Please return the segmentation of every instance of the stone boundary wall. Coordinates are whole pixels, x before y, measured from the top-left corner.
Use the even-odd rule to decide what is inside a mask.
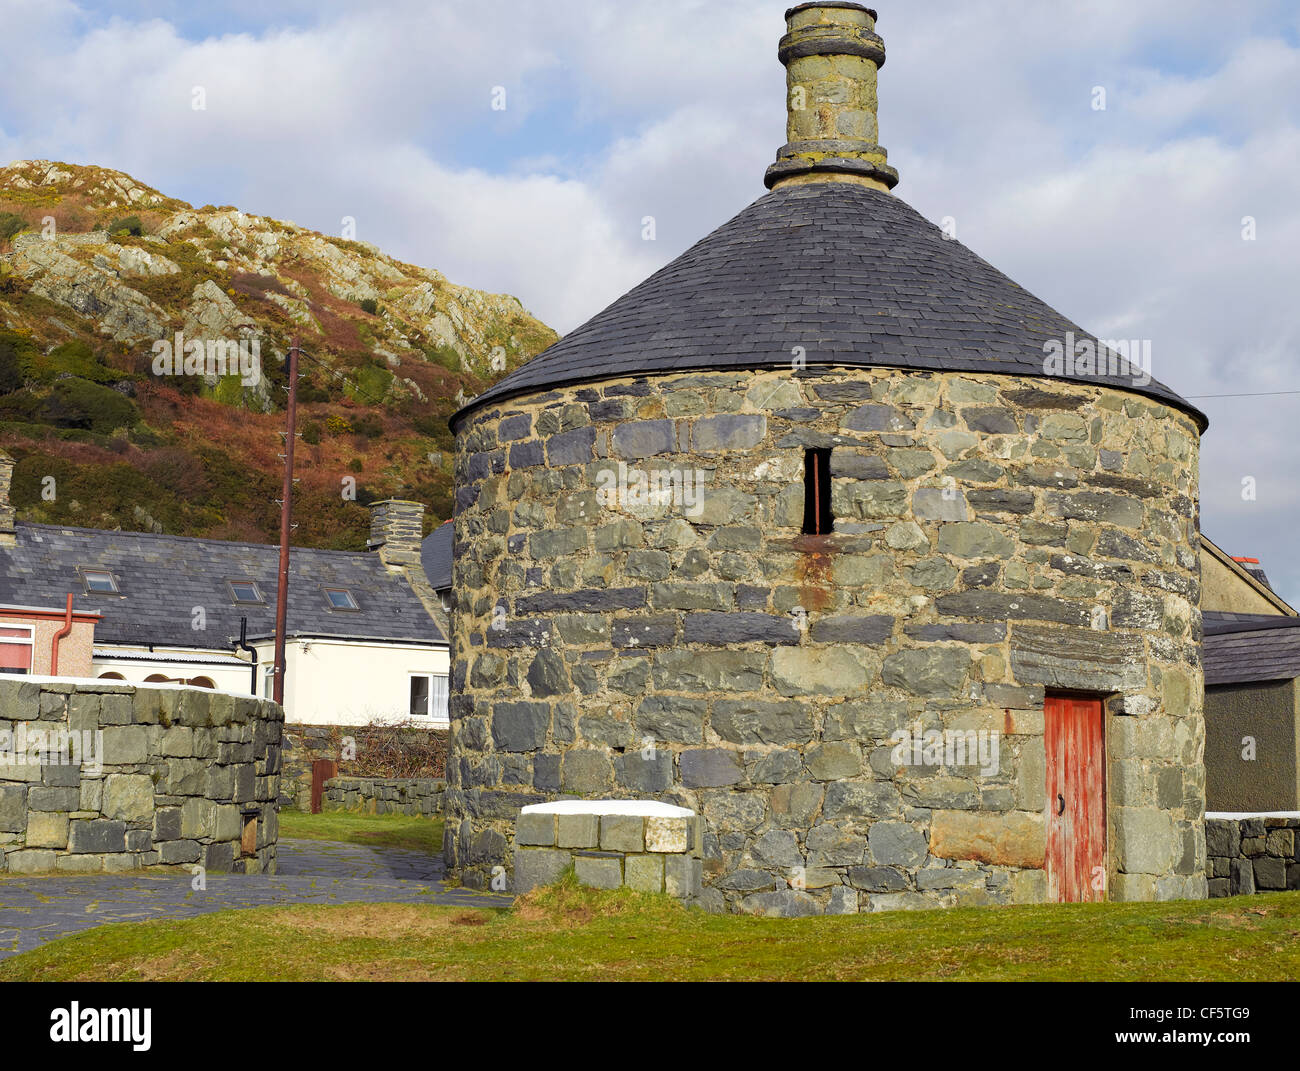
[[[322,811],[360,811],[371,814],[396,814],[432,817],[442,813],[446,782],[438,779],[389,779],[338,777],[325,781]]]
[[[311,812],[312,763],[321,759],[338,760],[338,747],[332,738],[333,726],[292,723],[284,725],[283,766],[279,804],[282,808]]]
[[[349,780],[363,780],[407,785],[438,782],[442,778],[390,778],[365,776],[364,749],[360,732],[365,727],[289,723],[284,726],[283,772],[279,804],[283,808],[310,812],[313,763],[318,760],[340,761],[339,737],[353,736],[358,742],[361,772],[340,776]],[[435,812],[399,812],[404,813],[441,813],[442,806],[440,797]],[[446,733],[446,729],[428,728],[430,734]]]
[[[1300,890],[1300,816],[1287,817],[1260,815],[1225,818],[1206,818],[1206,835],[1210,898],[1289,890]]]
[[[581,884],[600,889],[615,889],[625,886],[639,891],[663,893],[688,901],[699,899],[702,888],[702,820],[695,814],[680,817],[606,813],[558,813],[526,807],[516,822],[513,890],[517,895],[555,881],[572,865]]]
[[[215,872],[274,873],[276,864],[282,709],[271,701],[173,685],[140,686],[113,681],[29,677],[0,679],[0,870],[9,874],[119,872],[151,867],[205,868]]]

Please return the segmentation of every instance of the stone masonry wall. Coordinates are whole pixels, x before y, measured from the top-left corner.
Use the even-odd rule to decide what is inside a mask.
[[[445,857],[467,886],[486,886],[494,865],[511,865],[514,820],[521,806],[563,794],[592,798],[644,797],[680,804],[704,816],[705,896],[716,909],[787,913],[1039,901],[1046,897],[1044,689],[1080,690],[1106,699],[1108,896],[1122,901],[1206,895],[1197,492],[1199,435],[1191,418],[1167,405],[1109,388],[1033,378],[867,369],[709,373],[612,380],[509,401],[469,414],[458,429],[451,722]],[[892,734],[911,729],[986,732],[1000,741],[996,773],[973,765],[898,765]],[[803,536],[806,449],[829,449],[834,533]],[[676,478],[657,502],[636,493],[640,478]],[[682,491],[696,468],[708,478],[696,508]]]
[[[434,816],[442,813],[445,781],[433,779],[387,779],[339,777],[325,781],[322,805],[323,811],[360,811],[372,814],[393,814]]]
[[[282,709],[272,702],[195,688],[137,686],[112,681],[0,678],[0,870],[8,873],[129,871],[147,867],[202,867],[219,872],[273,873],[276,861]]]
[[[1206,820],[1206,833],[1208,864],[1208,894],[1212,897],[1243,895],[1282,890],[1300,890],[1300,817],[1247,816],[1228,819],[1216,818]]]
[[[282,758],[283,765],[279,803],[281,808],[311,812],[312,765],[319,759],[338,761],[340,756],[334,727],[299,723],[285,723],[283,731]]]

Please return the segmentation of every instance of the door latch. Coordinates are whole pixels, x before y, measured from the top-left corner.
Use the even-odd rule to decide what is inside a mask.
[[[1058,801],[1058,806],[1057,815],[1059,816],[1063,815],[1065,807],[1064,796],[1058,793],[1057,799]]]

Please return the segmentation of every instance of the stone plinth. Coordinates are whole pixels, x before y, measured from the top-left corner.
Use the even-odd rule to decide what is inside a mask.
[[[692,810],[652,801],[565,801],[524,807],[517,819],[515,837],[515,893],[521,893],[556,880],[572,865],[580,883],[596,888],[615,889],[624,886],[640,891],[662,893],[687,901],[698,899],[702,886],[702,831],[699,817]]]

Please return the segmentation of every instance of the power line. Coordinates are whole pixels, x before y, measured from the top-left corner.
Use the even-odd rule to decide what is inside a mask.
[[[300,349],[299,354],[328,373],[350,385],[356,394],[360,395],[374,405],[382,408],[384,404],[383,400],[376,398],[349,377]]]
[[[1196,395],[1186,396],[1188,400],[1202,400],[1259,397],[1274,397],[1294,395],[1300,395],[1300,390],[1289,390],[1287,391],[1274,391],[1251,393],[1229,394],[1218,394],[1195,396]]]

